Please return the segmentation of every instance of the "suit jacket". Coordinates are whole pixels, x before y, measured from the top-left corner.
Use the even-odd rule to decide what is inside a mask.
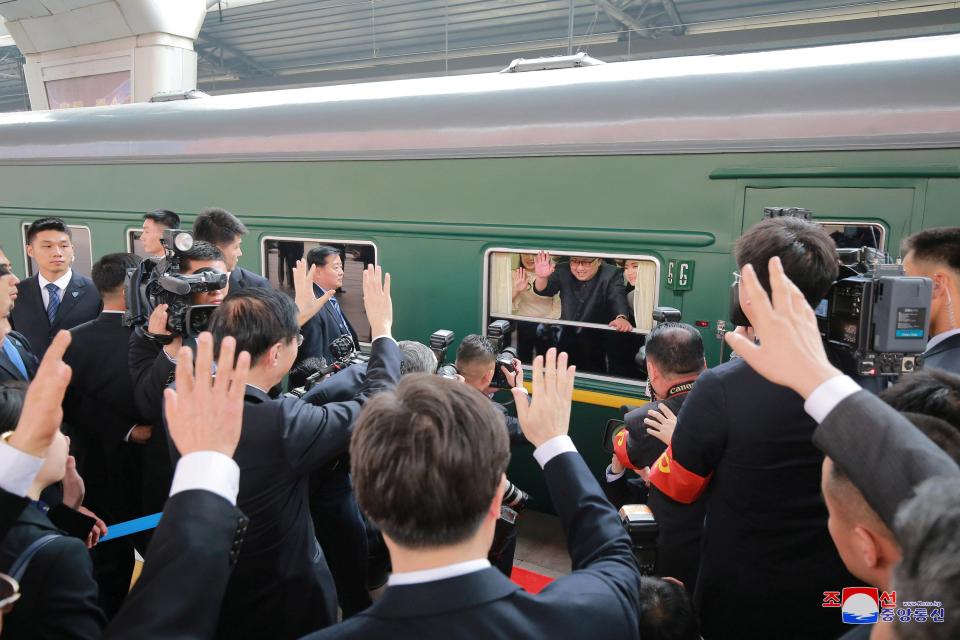
[[[74,271],[63,296],[52,325],[48,319],[39,284],[39,277],[35,275],[18,283],[18,298],[10,316],[12,326],[25,336],[38,359],[42,359],[46,350],[56,333],[62,329],[70,329],[98,316],[102,308],[102,299],[90,279]]]
[[[923,368],[936,368],[945,370],[960,375],[960,333],[949,337],[925,352],[923,355]]]
[[[597,323],[606,325],[619,315],[629,318],[631,313],[627,301],[622,271],[613,265],[602,263],[594,278],[586,282],[578,281],[571,272],[569,262],[558,265],[548,281],[547,287],[542,291],[537,291],[534,284],[534,294],[551,297],[559,293],[561,301],[561,319],[566,320]]]
[[[29,499],[14,494],[0,489],[0,546],[3,543],[10,529],[20,516],[23,511],[29,504]]]
[[[248,270],[238,266],[230,275],[229,280],[229,291],[237,291],[249,287],[258,287],[271,288],[269,280]]]
[[[16,331],[11,331],[6,337],[16,349],[20,355],[26,369],[28,377],[24,379],[23,375],[13,362],[1,348],[0,350],[0,382],[12,380],[17,380],[29,382],[36,374],[39,363],[31,348],[30,343],[24,335]]]
[[[190,490],[173,495],[165,505],[163,516],[156,530],[140,577],[118,613],[106,629],[105,638],[211,638],[215,632],[218,614],[227,584],[242,545],[248,522],[242,512],[220,496],[208,491]]]
[[[0,571],[7,573],[15,560],[34,541],[45,535],[53,533],[60,536],[36,553],[21,581],[21,597],[11,613],[4,616],[3,625],[4,637],[44,639],[77,638],[99,639],[106,619],[97,605],[97,585],[93,576],[93,565],[84,542],[65,535],[34,505],[24,510],[0,547]]]
[[[329,364],[334,360],[330,348],[330,343],[343,334],[340,327],[332,304],[328,303],[303,326],[301,332],[305,340],[298,351],[297,362],[308,357],[323,357]],[[359,349],[359,343],[358,336],[344,313],[344,320],[354,342],[355,348]],[[322,295],[322,289],[314,283],[314,292],[318,297]]]
[[[863,494],[866,500],[888,526],[892,527],[896,511],[901,503],[912,497],[915,488],[929,478],[944,475],[953,476],[960,475],[960,467],[941,449],[930,440],[902,415],[868,391],[859,391],[845,399],[834,408],[813,434],[813,442],[847,472],[852,482]]]
[[[316,539],[308,503],[308,475],[347,451],[353,425],[365,400],[374,393],[397,384],[401,354],[395,342],[383,337],[373,343],[366,382],[355,399],[318,407],[290,397],[272,398],[252,386],[247,389],[241,438],[234,456],[241,470],[238,506],[251,520],[235,572],[230,580],[220,614],[218,638],[293,638],[336,621],[335,591],[326,562]]]
[[[678,501],[691,502],[696,492],[683,492],[684,485],[706,487],[700,499],[705,501],[706,514],[695,598],[700,609],[704,638],[776,637],[781,638],[837,637],[844,629],[835,611],[807,603],[819,601],[825,584],[858,584],[843,565],[827,529],[827,512],[820,493],[822,455],[811,442],[816,423],[805,413],[802,398],[790,389],[767,381],[738,358],[701,373],[683,404],[671,444],[650,473],[651,484]],[[753,605],[749,617],[738,612],[743,596],[737,585],[749,585]],[[787,629],[783,626],[784,615],[792,621]]]
[[[318,383],[303,396],[303,401],[319,406],[332,402],[339,402],[348,400],[355,397],[365,382],[368,364],[364,363],[354,364]]]
[[[639,634],[639,607],[640,573],[633,558],[629,540],[617,514],[605,499],[582,458],[576,453],[563,453],[549,461],[544,470],[551,496],[566,534],[574,572],[555,580],[537,595],[528,594],[493,567],[440,581],[401,586],[389,586],[381,598],[369,608],[339,625],[311,635],[310,639],[333,638],[390,638],[397,639],[498,637],[503,638],[577,638],[582,637],[637,638]]]

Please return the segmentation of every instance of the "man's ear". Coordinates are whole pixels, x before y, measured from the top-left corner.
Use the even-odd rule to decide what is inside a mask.
[[[934,299],[944,297],[949,293],[948,289],[951,284],[949,276],[941,272],[934,272],[929,276],[933,282],[932,296]]]
[[[32,245],[28,244],[26,246],[25,244],[27,256],[31,258],[33,258],[34,257]]]
[[[267,359],[267,363],[271,366],[279,366],[280,358],[280,352],[282,348],[282,344],[278,342],[272,345],[266,355]]]
[[[501,511],[502,498],[508,482],[505,474],[502,474],[501,479],[490,505],[487,516],[494,520],[500,519]]]
[[[871,531],[861,526],[857,526],[853,528],[854,541],[863,562],[867,566],[872,569],[877,568],[880,561],[880,551],[875,534]]]

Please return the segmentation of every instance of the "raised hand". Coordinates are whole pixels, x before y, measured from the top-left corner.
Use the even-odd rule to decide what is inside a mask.
[[[169,433],[181,456],[198,451],[216,451],[232,457],[240,438],[244,395],[250,364],[249,353],[243,352],[235,359],[236,340],[232,337],[224,337],[221,343],[216,378],[211,375],[213,356],[213,341],[210,332],[203,332],[198,338],[198,348],[195,371],[190,347],[183,347],[178,354],[176,370],[176,390],[167,387],[164,392],[165,409]]]
[[[526,271],[521,265],[521,267],[513,271],[513,297],[514,299],[528,288]]]
[[[326,303],[335,295],[336,291],[332,289],[325,292],[323,296],[317,298],[314,292],[313,285],[314,276],[316,271],[316,265],[311,265],[308,270],[306,261],[301,259],[297,261],[292,271],[295,294],[295,302],[298,309],[298,321],[301,327],[321,310]]]
[[[658,405],[658,409],[651,409],[644,421],[648,428],[646,429],[647,433],[655,437],[666,445],[670,444],[677,420],[676,416],[668,406],[662,403]]]
[[[742,268],[739,292],[740,305],[755,331],[760,343],[756,344],[740,333],[728,332],[724,337],[728,345],[740,355],[752,368],[770,381],[791,388],[806,399],[820,384],[842,373],[831,365],[826,355],[814,313],[801,292],[786,276],[778,256],[769,260],[769,276],[773,301],[760,284],[753,268],[749,264]]]
[[[370,264],[363,273],[363,296],[364,306],[371,329],[371,336],[376,337],[391,334],[393,315],[392,299],[390,293],[390,285],[391,281],[389,273],[383,274],[380,266]]]
[[[555,265],[549,253],[541,250],[537,254],[535,258],[535,272],[538,279],[548,279],[555,269]]]
[[[16,429],[9,439],[8,444],[24,452],[37,457],[45,457],[48,449],[60,427],[63,417],[62,404],[65,392],[71,377],[71,368],[63,362],[63,356],[71,340],[71,334],[63,329],[57,334],[48,348],[41,362],[36,375],[28,389]]]
[[[575,366],[567,366],[567,353],[561,353],[558,357],[555,347],[547,351],[546,359],[542,356],[536,356],[533,365],[532,388],[532,398],[528,404],[522,389],[515,387],[512,390],[522,431],[527,440],[537,447],[551,439],[568,433],[574,383]]]
[[[168,304],[158,304],[151,313],[148,320],[147,331],[152,334],[157,335],[170,335],[171,333],[168,327]],[[182,344],[182,336],[175,336],[170,343],[164,345],[163,350],[172,358],[176,358]]]

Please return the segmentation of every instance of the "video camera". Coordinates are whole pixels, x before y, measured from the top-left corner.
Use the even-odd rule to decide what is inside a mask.
[[[508,389],[512,387],[501,368],[505,368],[512,373],[516,373],[514,366],[514,360],[518,358],[518,352],[513,346],[508,346],[512,327],[507,320],[496,320],[488,325],[487,332],[487,339],[497,354],[495,363],[494,374],[490,386],[499,389]]]
[[[126,284],[128,307],[124,320],[125,326],[142,326],[147,324],[150,315],[159,304],[168,304],[168,316],[167,327],[173,335],[194,336],[207,329],[211,315],[217,305],[194,305],[191,301],[192,294],[223,289],[228,284],[228,274],[213,270],[202,270],[186,276],[180,273],[180,262],[182,255],[193,247],[194,240],[189,232],[176,229],[164,230],[161,242],[165,250],[164,258],[147,258],[137,268],[129,270]]]
[[[327,363],[324,359],[320,357],[321,365],[307,376],[302,386],[291,389],[286,396],[300,398],[328,375],[334,374],[354,364],[367,363],[370,357],[357,351],[351,335],[344,334],[332,341],[329,347],[334,359],[331,363]]]

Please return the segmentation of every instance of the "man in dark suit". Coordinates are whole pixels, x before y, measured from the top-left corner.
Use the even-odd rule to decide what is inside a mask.
[[[705,512],[704,500],[686,504],[673,500],[654,486],[647,488],[640,479],[627,479],[626,468],[647,472],[666,448],[663,435],[655,436],[647,431],[656,428],[645,422],[652,411],[662,413],[664,405],[677,415],[697,378],[706,367],[702,337],[694,327],[680,323],[659,323],[646,338],[646,367],[653,398],[650,402],[627,413],[625,417],[625,431],[622,437],[614,437],[615,453],[605,475],[604,491],[616,508],[629,503],[646,503],[654,513],[658,526],[657,575],[673,577],[681,581],[690,593],[694,593],[699,565],[700,541]]]
[[[241,248],[242,238],[248,231],[245,225],[235,216],[227,210],[219,208],[207,208],[202,211],[194,221],[193,230],[194,239],[211,243],[219,248],[223,253],[230,276],[230,290],[237,291],[250,287],[271,287],[269,280],[243,268],[238,265],[239,258],[243,255]]]
[[[931,311],[930,339],[923,355],[923,367],[943,369],[960,375],[960,227],[926,229],[909,237],[903,242],[904,268],[907,275],[929,277],[933,282],[933,295]]]
[[[237,338],[238,348],[250,352],[253,363],[246,391],[242,440],[234,456],[242,471],[238,505],[251,519],[241,556],[222,605],[217,635],[224,638],[253,637],[291,638],[335,622],[335,592],[327,564],[317,542],[309,512],[307,482],[310,473],[332,462],[347,450],[353,424],[368,396],[393,386],[399,376],[400,353],[390,334],[392,318],[388,279],[386,289],[380,282],[380,271],[372,268],[364,274],[364,304],[375,336],[365,384],[351,401],[315,407],[292,397],[272,398],[265,392],[283,379],[293,362],[298,344],[299,327],[297,307],[286,295],[273,289],[253,288],[229,295],[211,319],[211,330],[217,342],[229,334]]]
[[[700,609],[703,634],[705,638],[780,637],[834,637],[842,631],[842,622],[829,608],[808,608],[803,604],[819,597],[825,584],[853,584],[829,536],[826,511],[820,493],[821,454],[810,441],[816,424],[804,411],[802,400],[789,389],[770,383],[739,358],[702,372],[681,409],[670,445],[651,470],[650,483],[671,498],[683,504],[705,499],[706,515],[695,598]],[[838,262],[833,241],[819,225],[795,218],[767,219],[748,230],[735,244],[735,257],[739,266],[753,265],[766,286],[768,259],[778,255],[808,301],[819,303],[837,276]],[[739,615],[740,585],[748,585],[753,595],[750,616]],[[783,626],[784,615],[792,621],[788,629]],[[784,369],[796,366],[790,361],[782,362]]]
[[[548,253],[540,251],[535,260],[536,277],[532,291],[539,296],[552,297],[559,293],[561,302],[561,319],[566,320],[607,325],[621,332],[633,331],[633,327],[629,320],[631,311],[627,303],[626,290],[621,270],[597,257],[572,256],[567,263],[555,265]],[[560,329],[559,347],[569,353],[572,362],[585,371],[603,373],[607,371],[605,356],[603,332],[579,327],[565,326]]]
[[[104,303],[104,308],[99,317],[71,330],[73,338],[64,360],[72,367],[73,375],[64,402],[65,421],[70,425],[71,449],[86,487],[85,504],[108,523],[121,522],[145,515],[141,507],[142,447],[152,436],[152,427],[141,415],[136,406],[128,362],[128,351],[132,328],[124,325],[126,273],[140,263],[140,257],[127,253],[105,255],[92,268],[92,279]],[[92,552],[102,608],[109,618],[117,611],[128,590],[134,564],[134,549],[130,537],[95,547]]]
[[[38,274],[21,281],[18,286],[18,302],[10,316],[12,327],[25,336],[38,358],[42,357],[54,335],[61,329],[69,329],[96,317],[102,307],[101,301],[90,279],[72,271],[74,251],[70,229],[63,220],[56,218],[44,218],[35,221],[28,227],[26,252],[37,263]]]
[[[343,335],[349,335],[355,348],[359,348],[358,336],[340,307],[334,293],[342,286],[344,273],[341,254],[337,248],[321,245],[310,250],[307,255],[307,266],[313,270],[313,285],[314,293],[317,298],[327,298],[327,302],[319,312],[303,325],[302,331],[304,343],[298,355],[298,360],[308,357],[322,357],[329,363],[336,359],[330,348],[331,342]]]
[[[532,380],[533,398],[529,406],[521,391],[514,390],[524,434],[533,444],[567,537],[575,571],[554,581],[537,595],[527,594],[486,561],[500,509],[510,444],[499,415],[488,400],[458,382],[420,373],[403,378],[395,393],[382,394],[367,405],[351,442],[352,465],[358,498],[365,512],[383,531],[395,569],[384,595],[366,611],[309,638],[405,638],[546,637],[585,637],[599,633],[612,638],[635,638],[639,636],[640,576],[629,541],[617,515],[605,498],[567,434],[573,386],[573,370],[566,367],[566,356],[549,351],[544,368],[542,356],[535,361]],[[416,444],[410,438],[410,424],[417,425]]]
[[[180,218],[175,212],[164,209],[155,209],[144,214],[140,241],[144,250],[150,257],[162,258],[166,255],[166,251],[161,242],[164,231],[171,229],[180,229]]]

